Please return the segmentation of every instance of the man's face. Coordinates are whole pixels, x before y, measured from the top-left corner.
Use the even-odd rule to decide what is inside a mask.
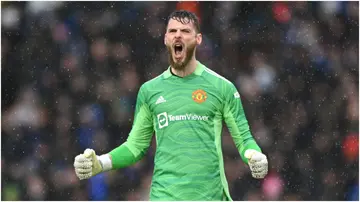
[[[193,56],[195,52],[197,45],[201,44],[202,37],[200,33],[196,33],[195,28],[192,21],[183,20],[188,23],[183,24],[183,23],[173,19],[170,19],[165,36],[165,44],[167,47],[169,55],[169,61],[172,67],[176,69],[182,69],[186,66]]]

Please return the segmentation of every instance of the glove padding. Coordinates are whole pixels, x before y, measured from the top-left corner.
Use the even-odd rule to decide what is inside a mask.
[[[248,164],[252,173],[252,176],[257,179],[261,179],[265,177],[267,175],[268,171],[268,164],[267,157],[263,154],[262,153],[252,149],[247,149],[249,150],[246,150],[244,155],[248,160]]]
[[[97,155],[96,155],[94,150],[90,149],[86,149],[83,154],[80,154],[75,157],[74,166],[76,175],[80,180],[87,179],[96,175],[102,172],[102,166],[98,159]]]

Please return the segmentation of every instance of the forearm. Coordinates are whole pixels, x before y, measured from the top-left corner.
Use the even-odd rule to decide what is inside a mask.
[[[105,171],[114,170],[126,167],[132,165],[142,158],[145,155],[139,155],[135,156],[128,148],[125,144],[123,144],[108,153],[100,156],[98,158],[104,172]]]
[[[127,144],[123,144],[109,152],[108,154],[111,160],[112,164],[112,169],[118,169],[126,167],[132,165],[141,159],[143,156],[142,154],[135,156],[126,145]]]
[[[260,148],[251,134],[249,126],[247,121],[244,116],[240,118],[235,119],[233,113],[229,112],[227,118],[226,116],[226,121],[232,137],[237,148],[243,161],[247,164],[248,163],[248,159],[244,156],[246,150],[251,149],[261,152]]]
[[[246,138],[244,138],[242,142],[237,143],[235,142],[236,145],[242,159],[246,164],[248,163],[248,159],[245,156],[245,151],[249,149],[252,149],[257,151],[262,152],[260,148],[252,136],[251,135]]]

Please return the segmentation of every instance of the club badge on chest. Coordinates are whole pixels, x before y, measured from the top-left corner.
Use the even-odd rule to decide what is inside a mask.
[[[203,90],[199,89],[195,91],[192,94],[192,98],[195,102],[200,104],[201,103],[205,102],[207,98],[207,93]]]

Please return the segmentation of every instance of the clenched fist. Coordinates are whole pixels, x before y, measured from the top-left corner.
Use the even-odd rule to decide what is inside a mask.
[[[97,155],[96,155],[94,150],[90,149],[86,149],[83,154],[80,154],[75,157],[74,166],[77,177],[81,180],[85,179],[89,179],[90,177],[94,176],[103,171],[103,169]]]
[[[262,153],[252,149],[247,149],[249,150],[246,150],[244,155],[248,160],[248,164],[252,173],[252,176],[257,179],[261,179],[265,177],[267,175],[268,171],[268,164],[267,157]]]

